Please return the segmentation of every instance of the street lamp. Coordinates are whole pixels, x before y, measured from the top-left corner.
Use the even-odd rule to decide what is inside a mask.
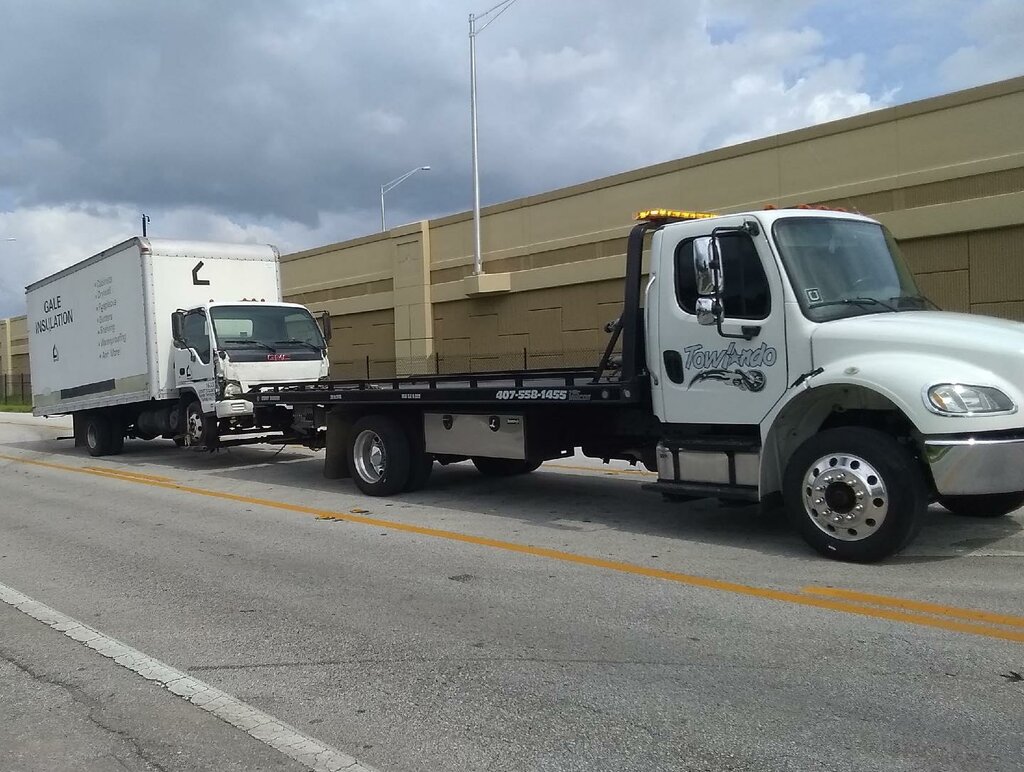
[[[411,170],[397,178],[381,186],[380,191],[381,221],[381,232],[387,231],[385,213],[385,194],[419,171],[428,171],[432,169],[428,164]]]
[[[483,274],[481,244],[479,167],[478,162],[477,97],[475,38],[481,32],[514,4],[517,0],[504,0],[480,15],[469,14],[470,67],[471,71],[471,115],[472,137],[472,160],[474,195],[473,221],[474,225],[474,275]],[[475,24],[489,16],[493,16],[478,29]]]

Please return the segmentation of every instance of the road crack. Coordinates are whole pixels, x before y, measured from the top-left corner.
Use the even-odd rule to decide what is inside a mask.
[[[0,660],[4,661],[37,683],[45,684],[63,692],[75,703],[85,709],[84,717],[91,724],[106,734],[115,737],[129,755],[133,755],[145,764],[147,768],[160,772],[170,772],[166,768],[141,746],[137,739],[126,730],[115,727],[107,720],[102,720],[102,714],[108,710],[101,702],[88,694],[76,685],[37,670],[0,646]],[[120,766],[131,770],[118,755],[111,755]]]

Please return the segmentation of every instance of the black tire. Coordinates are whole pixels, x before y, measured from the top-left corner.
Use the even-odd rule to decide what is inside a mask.
[[[491,458],[483,457],[473,457],[472,462],[480,473],[485,476],[502,477],[521,475],[535,471],[541,465],[542,461]]]
[[[186,405],[183,440],[184,446],[196,449],[213,449],[216,435],[215,424],[204,415],[201,404],[198,400],[193,400]]]
[[[857,427],[841,427],[824,431],[806,440],[793,455],[786,468],[784,483],[785,509],[790,522],[814,549],[829,558],[859,562],[878,561],[898,551],[913,539],[919,529],[928,505],[929,495],[921,465],[909,450],[888,435],[876,430]]]
[[[410,463],[410,471],[409,478],[403,490],[406,492],[411,492],[422,489],[426,485],[430,478],[433,470],[434,460],[432,456],[428,454],[422,453],[420,454],[415,454]]]
[[[389,496],[403,491],[409,483],[412,467],[409,437],[401,423],[387,416],[371,415],[360,419],[353,425],[349,440],[348,466],[352,479],[363,493],[373,496]]]
[[[113,430],[112,423],[107,415],[98,411],[89,414],[85,420],[85,444],[90,455],[94,457],[109,455],[112,451],[112,440]]]
[[[1024,492],[1010,492],[1010,493],[967,495],[939,496],[939,503],[954,515],[983,518],[993,518],[1009,514],[1024,505]]]
[[[123,452],[125,436],[119,424],[113,423],[111,429],[111,433],[109,449],[109,455],[119,455]]]

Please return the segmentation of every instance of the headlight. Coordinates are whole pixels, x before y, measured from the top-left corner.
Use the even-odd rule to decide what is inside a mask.
[[[992,387],[948,383],[935,385],[927,390],[926,405],[934,412],[947,415],[962,415],[985,414],[1014,412],[1016,407],[1012,400],[1000,390]]]
[[[225,384],[223,393],[225,398],[232,398],[240,396],[242,392],[241,384],[237,381],[227,381]]]

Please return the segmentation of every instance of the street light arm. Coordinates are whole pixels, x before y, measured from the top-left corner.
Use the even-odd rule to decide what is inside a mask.
[[[382,193],[386,193],[403,182],[414,174],[420,171],[429,171],[431,166],[422,166],[409,171],[397,178],[381,186]]]
[[[518,0],[504,0],[502,2],[481,14],[472,17],[472,20],[475,21],[484,19],[493,13],[498,12],[493,17],[480,27],[478,29],[474,28],[471,34],[475,36],[488,27],[513,5]]]
[[[419,171],[430,171],[431,167],[427,165],[412,169],[399,177],[384,184],[380,188],[381,229],[382,232],[387,230],[386,223],[385,200],[385,194]]]

